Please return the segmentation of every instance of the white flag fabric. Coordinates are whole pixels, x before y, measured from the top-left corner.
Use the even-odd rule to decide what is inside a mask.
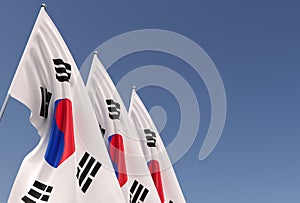
[[[129,111],[129,115],[138,130],[139,134],[143,134],[145,138],[142,144],[144,153],[149,169],[158,192],[160,197],[161,203],[184,203],[186,202],[177,179],[173,168],[164,145],[158,132],[146,108],[140,98],[137,94],[135,88],[133,88],[132,93]]]
[[[132,203],[160,203],[159,197],[145,161],[140,142],[140,138],[136,131],[118,92],[110,77],[95,53],[93,59],[88,79],[86,86],[100,126],[101,126],[103,135],[107,143],[107,147],[121,187],[126,201]]]
[[[76,65],[65,43],[57,29],[42,6],[9,90],[10,95],[28,107],[31,111],[30,121],[37,130],[41,138],[35,149],[24,158],[11,191],[8,202],[13,203],[23,202],[28,203],[40,202],[55,203],[87,203],[96,202],[115,203],[126,202],[120,189],[103,139],[85,87]]]

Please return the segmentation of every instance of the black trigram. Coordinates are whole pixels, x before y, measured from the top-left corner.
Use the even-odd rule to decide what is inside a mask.
[[[78,166],[77,169],[77,174],[76,176],[79,181],[79,186],[80,186],[83,193],[85,193],[91,184],[93,180],[93,179],[96,175],[102,164],[96,161],[93,157],[88,154],[90,153],[85,152],[85,153],[80,161]]]
[[[171,201],[170,199],[169,203],[173,203],[172,199]]]
[[[146,134],[147,146],[150,147],[156,147],[156,136],[154,132],[153,132],[149,129],[144,129],[144,133]]]
[[[104,138],[105,132],[106,130],[103,128],[102,127],[100,124],[99,125],[101,132],[101,133]]]
[[[27,195],[22,198],[23,202],[28,203],[34,203],[39,202],[39,200],[43,202],[47,202],[49,200],[50,194],[51,193],[53,188],[52,186],[48,186],[36,180],[35,181],[32,187],[29,191]]]
[[[71,65],[67,63],[66,63],[61,59],[53,59],[54,65],[56,65],[55,67],[56,75],[56,79],[60,82],[69,82],[71,75]]]
[[[107,100],[106,101],[106,102],[108,106],[109,116],[112,120],[117,119],[119,119],[120,115],[120,104],[116,102],[115,102],[111,99]]]
[[[146,188],[136,180],[134,180],[134,182],[131,187],[130,190],[130,203],[137,203],[144,202],[145,199],[149,192],[150,191]]]
[[[42,99],[41,104],[40,112],[40,116],[46,118],[48,117],[48,111],[51,98],[52,94],[53,93],[48,92],[46,88],[42,87],[40,87]]]

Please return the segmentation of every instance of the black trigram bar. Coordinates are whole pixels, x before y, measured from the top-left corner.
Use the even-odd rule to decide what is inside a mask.
[[[53,62],[55,66],[56,64],[55,68],[56,74],[56,79],[60,82],[69,82],[71,75],[71,65],[67,63],[66,63],[61,59],[53,59]]]
[[[79,185],[84,193],[86,192],[93,180],[92,178],[94,178],[102,165],[102,164],[96,161],[89,153],[85,152],[85,153],[79,163],[77,169],[77,174],[76,176],[79,181]]]
[[[115,102],[111,99],[107,100],[106,101],[106,102],[108,106],[109,116],[112,120],[117,119],[119,119],[120,115],[120,104],[116,102]]]
[[[42,99],[41,104],[40,112],[40,116],[46,118],[48,117],[48,111],[51,98],[52,94],[53,93],[48,92],[46,88],[42,87],[40,87]]]
[[[130,190],[130,203],[137,203],[144,202],[145,199],[149,192],[150,191],[141,184],[139,184],[137,180],[134,180],[134,182],[131,187]]]
[[[172,199],[171,201],[170,199],[169,203],[173,203]]]
[[[146,134],[147,144],[148,147],[156,147],[156,136],[154,132],[149,129],[144,129],[144,133]]]
[[[103,128],[102,127],[100,124],[99,125],[101,132],[102,136],[104,137],[106,130]]]
[[[44,201],[42,202],[47,202],[49,199],[51,191],[52,193],[53,188],[52,186],[48,186],[36,180],[33,185],[33,187],[29,190],[28,194],[24,196],[21,200],[26,203],[35,203],[39,200]]]

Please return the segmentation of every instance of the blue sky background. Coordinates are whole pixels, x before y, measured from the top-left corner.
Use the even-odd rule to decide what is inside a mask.
[[[154,52],[143,52],[130,55],[115,63],[109,71],[113,80],[117,82],[129,71],[137,67],[152,64],[163,65],[176,71],[187,80],[195,91],[201,110],[200,130],[194,144],[186,155],[173,166],[187,201],[193,203],[203,202],[208,203],[265,203],[300,202],[300,90],[300,22],[300,2],[289,0],[284,1],[270,0],[237,1],[232,0],[222,1],[160,1],[156,0],[146,1],[131,0],[127,1],[60,1],[56,0],[46,1],[32,0],[18,1],[1,1],[0,6],[0,100],[2,104],[36,18],[41,3],[47,3],[47,12],[56,24],[68,45],[79,67],[93,50],[108,39],[129,31],[148,28],[169,30],[186,36],[201,46],[209,55],[216,65],[224,82],[228,105],[227,119],[221,140],[212,154],[204,161],[198,161],[198,155],[208,128],[210,119],[210,102],[206,88],[201,78],[194,73],[192,68],[177,58],[166,54]],[[30,113],[25,107],[11,98],[0,126],[0,202],[6,202],[16,174],[23,158],[37,143],[39,138],[35,130],[28,121]],[[170,143],[176,134],[180,120],[180,116],[176,99],[166,91],[157,87],[146,87],[138,92],[148,108],[158,105],[163,107],[168,114],[167,124],[161,135],[166,144]]]

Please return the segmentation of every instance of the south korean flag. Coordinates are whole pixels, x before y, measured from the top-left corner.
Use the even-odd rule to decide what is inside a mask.
[[[92,108],[87,92],[76,65],[63,39],[54,24],[45,11],[45,6],[42,6],[28,42],[9,90],[8,94],[28,107],[31,112],[30,121],[35,128],[40,137],[40,141],[36,148],[26,156],[20,168],[9,197],[8,203],[18,203],[22,202],[29,203],[41,202],[54,203],[66,202],[79,203],[88,203],[97,201],[113,203],[120,203],[125,201],[119,186],[100,131],[97,120]]]

